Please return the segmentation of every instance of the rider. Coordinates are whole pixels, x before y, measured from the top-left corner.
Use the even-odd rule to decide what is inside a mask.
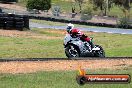
[[[75,26],[74,25],[70,23],[68,25],[67,23],[67,28],[66,29],[69,35],[70,33],[71,37],[80,37],[81,40],[85,42],[85,41],[89,43],[91,46],[91,48],[94,48],[94,45],[92,41],[90,40],[92,39],[87,36],[82,32],[78,29],[73,27]]]

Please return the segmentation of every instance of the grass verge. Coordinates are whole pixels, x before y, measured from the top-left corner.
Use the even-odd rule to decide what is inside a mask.
[[[0,46],[1,44],[0,51],[0,58],[64,58],[66,57],[64,52],[63,41],[65,35],[65,31],[63,30],[45,29],[39,29],[33,28],[35,29],[31,29],[31,31],[26,31],[29,32],[33,35],[26,35],[24,36],[20,35],[19,37],[10,35],[8,36],[2,36],[0,33]],[[86,32],[84,32],[89,36],[94,37],[94,41],[96,45],[97,44],[101,45],[104,49],[107,57],[130,57],[132,56],[131,51],[132,53],[132,39],[131,41],[132,35],[113,34],[103,33]],[[20,33],[22,32],[20,31],[19,31]]]
[[[76,81],[76,76],[78,72],[76,71],[53,71],[49,72],[43,71],[45,72],[39,72],[27,74],[0,74],[0,88],[131,88],[132,83],[128,84],[87,84],[83,86],[79,86]],[[96,70],[97,71],[93,70],[88,70],[87,74],[128,74],[132,75],[132,68],[128,68],[130,69],[125,70],[127,69],[119,70],[110,70],[106,69]]]

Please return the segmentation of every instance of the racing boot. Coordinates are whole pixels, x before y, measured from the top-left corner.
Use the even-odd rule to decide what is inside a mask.
[[[97,47],[96,47],[92,41],[91,41],[88,43],[92,46],[91,47],[92,50],[90,51],[96,51],[101,49]]]
[[[101,49],[99,47],[95,47],[91,49],[93,50],[91,51],[97,51]]]

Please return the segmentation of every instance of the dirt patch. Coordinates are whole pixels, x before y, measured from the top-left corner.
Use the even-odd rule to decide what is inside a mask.
[[[0,73],[10,73],[14,74],[19,73],[30,73],[40,71],[58,71],[63,70],[61,71],[66,70],[78,70],[79,65],[80,66],[85,69],[121,69],[125,66],[126,67],[132,66],[132,60],[128,59],[124,60],[78,60],[80,61],[72,60],[70,61],[66,60],[68,61],[63,60],[51,61],[42,61],[44,62],[39,61],[31,62],[33,61],[27,62],[0,62]],[[123,66],[120,64],[124,64]]]
[[[61,37],[47,36],[43,34],[41,34],[35,33],[31,31],[25,31],[11,30],[0,30],[0,36],[13,37],[20,37],[24,38],[22,37],[27,38],[31,38],[44,39],[63,39]]]
[[[0,7],[8,9],[12,9],[20,11],[26,11],[26,8],[24,7],[13,4],[8,4],[0,3]]]
[[[0,36],[15,37],[25,36],[29,36],[34,35],[34,34],[28,31],[24,31],[12,30],[0,30]]]
[[[67,33],[66,30],[45,30],[48,32],[57,34],[61,34],[65,35]]]

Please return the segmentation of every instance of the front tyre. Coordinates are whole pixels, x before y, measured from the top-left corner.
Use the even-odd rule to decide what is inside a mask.
[[[68,45],[65,49],[65,53],[68,58],[74,58],[79,57],[79,51],[77,47],[78,46],[72,45]]]
[[[105,56],[105,52],[101,46],[99,45],[94,45],[99,48],[101,49],[97,51],[96,51],[94,55],[95,57],[99,57],[104,58]]]

